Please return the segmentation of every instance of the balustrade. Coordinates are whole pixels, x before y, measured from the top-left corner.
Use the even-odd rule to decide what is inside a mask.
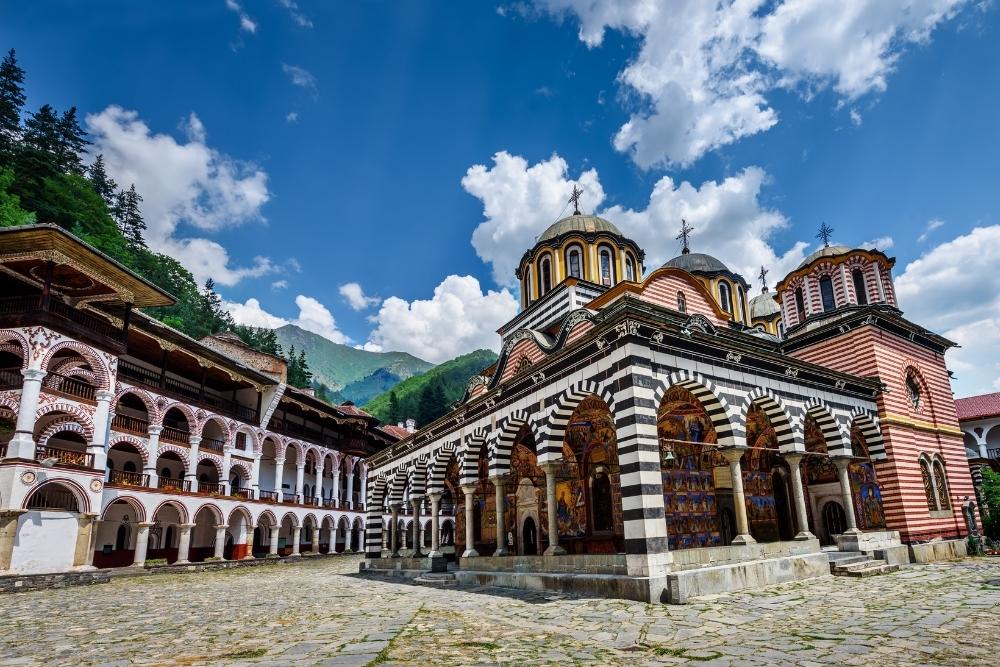
[[[220,482],[211,482],[199,481],[198,486],[198,493],[207,495],[214,494],[224,494],[224,483]]]
[[[229,494],[231,497],[235,497],[249,500],[253,500],[253,493],[252,489],[232,489]]]
[[[159,477],[157,485],[159,489],[167,491],[190,492],[191,485],[189,480],[180,480],[169,478]]]
[[[95,388],[91,385],[77,378],[69,377],[51,371],[46,374],[43,383],[43,388],[48,391],[52,391],[88,401],[95,401]]]
[[[120,470],[110,470],[107,486],[122,487],[147,487],[149,483],[149,475],[144,473]]]
[[[36,448],[36,459],[40,461],[48,459],[55,459],[54,464],[64,466],[72,466],[93,468],[94,456],[84,451],[69,450],[45,446],[40,446]]]
[[[8,368],[0,369],[0,389],[6,390],[15,389],[21,389],[23,382],[23,377],[21,374],[21,369],[19,368]]]
[[[259,500],[262,502],[276,503],[278,498],[277,492],[273,491],[268,491],[261,490],[259,493]]]
[[[199,447],[203,450],[211,450],[222,454],[224,450],[224,442],[222,439],[202,437]]]
[[[120,414],[116,414],[112,421],[112,427],[114,430],[126,432],[146,437],[148,436],[148,432],[149,424],[148,420],[128,415]]]
[[[182,444],[189,444],[190,438],[190,434],[188,431],[174,427],[164,426],[161,432],[160,437],[161,440]]]

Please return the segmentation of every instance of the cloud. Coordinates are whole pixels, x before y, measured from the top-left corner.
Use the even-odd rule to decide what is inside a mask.
[[[590,47],[599,47],[607,29],[638,36],[642,47],[618,77],[632,112],[613,140],[617,150],[628,153],[640,167],[689,165],[705,153],[771,128],[779,119],[766,96],[780,88],[795,89],[808,99],[820,90],[832,88],[845,104],[886,89],[888,77],[908,45],[926,43],[934,29],[974,0],[789,0],[769,4],[758,0],[687,0],[667,3],[654,0],[535,0],[535,7],[558,18],[573,17],[579,22],[579,38]],[[860,115],[853,111],[852,122],[860,122]]]
[[[894,239],[890,236],[882,236],[864,242],[860,244],[860,247],[871,249],[877,249],[883,251],[890,249],[894,244]]]
[[[306,28],[312,28],[313,24],[309,18],[302,14],[297,4],[294,0],[279,0],[279,4],[287,10],[291,18],[298,26]]]
[[[286,116],[286,122],[293,123],[297,122],[299,120],[299,116],[298,112],[289,112]]]
[[[638,210],[617,206],[601,209],[605,196],[596,169],[585,171],[574,181],[568,179],[567,163],[559,155],[530,166],[523,157],[501,152],[493,156],[493,166],[476,165],[470,168],[462,182],[464,189],[483,202],[485,220],[473,232],[472,243],[478,255],[491,265],[494,278],[498,284],[510,287],[517,285],[513,272],[524,251],[533,246],[537,235],[567,211],[565,203],[575,182],[584,190],[581,207],[584,212],[595,212],[611,221],[646,251],[646,268],[652,270],[680,252],[676,236],[682,217],[695,227],[691,248],[715,255],[735,271],[752,277],[763,264],[775,275],[783,275],[794,268],[803,259],[807,245],[799,241],[780,253],[771,246],[771,237],[790,223],[779,211],[766,208],[760,201],[761,188],[766,183],[766,174],[759,167],[751,167],[720,181],[707,181],[698,186],[664,177],[656,183],[645,208]]]
[[[365,295],[359,283],[354,282],[344,284],[339,286],[339,292],[352,309],[356,311],[360,311],[380,303],[382,299],[375,297],[369,297]]]
[[[316,79],[309,71],[302,67],[283,63],[282,66],[282,71],[286,74],[293,85],[315,92],[316,90]]]
[[[318,334],[338,344],[350,344],[350,339],[338,329],[332,314],[324,305],[314,298],[300,294],[295,298],[295,303],[299,310],[298,316],[291,320],[276,316],[264,310],[257,298],[250,298],[244,303],[224,302],[224,307],[238,324],[270,328],[277,328],[290,323],[308,331]]]
[[[963,346],[948,353],[948,363],[958,376],[955,386],[956,394],[960,396],[989,391],[1000,378],[1000,360],[995,352],[1000,346],[1000,274],[994,269],[1000,262],[1000,224],[978,228],[935,247],[907,265],[903,273],[896,278],[895,285],[900,304],[907,318],[941,333]]]
[[[226,0],[225,4],[227,8],[237,14],[239,18],[240,26],[241,30],[253,34],[255,34],[258,28],[258,23],[245,12],[240,4],[235,0]]]
[[[431,362],[438,363],[481,348],[499,350],[500,338],[494,331],[518,312],[518,302],[508,290],[483,292],[476,277],[449,275],[437,286],[431,299],[409,301],[396,297],[386,298],[374,319],[377,325],[370,335],[367,349],[404,351]]]
[[[271,283],[271,290],[277,290],[286,289],[289,285],[288,280],[281,279]]]
[[[206,128],[194,112],[180,126],[187,141],[179,141],[168,134],[154,134],[135,111],[112,105],[100,112],[86,116],[87,128],[93,139],[93,152],[103,154],[109,174],[124,187],[134,183],[143,197],[143,213],[147,226],[147,242],[153,250],[170,253],[190,269],[200,283],[210,276],[222,285],[231,285],[243,278],[262,275],[278,269],[268,259],[258,257],[252,267],[236,268],[230,267],[228,254],[220,244],[203,238],[178,238],[176,234],[181,223],[209,232],[264,220],[261,210],[270,198],[266,173],[255,165],[238,161],[210,147],[206,142]]]
[[[918,237],[917,241],[921,243],[927,240],[931,232],[945,225],[945,222],[940,219],[934,218],[929,220],[923,233]]]

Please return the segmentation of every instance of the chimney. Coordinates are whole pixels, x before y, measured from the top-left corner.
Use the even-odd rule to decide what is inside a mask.
[[[405,428],[411,433],[415,432],[416,428],[416,421],[412,418],[407,418]]]

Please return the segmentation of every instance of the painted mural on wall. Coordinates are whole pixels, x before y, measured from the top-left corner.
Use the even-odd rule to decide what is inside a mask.
[[[881,492],[863,435],[858,427],[854,427],[851,431],[852,450],[856,460],[851,463],[848,469],[858,527],[862,530],[885,530],[885,515],[882,501]]]
[[[754,405],[747,413],[746,434],[746,441],[750,449],[744,456],[742,462],[744,491],[746,500],[748,520],[751,534],[760,542],[775,541],[779,539],[778,520],[778,511],[775,495],[772,472],[777,461],[777,439],[774,429],[763,410]]]

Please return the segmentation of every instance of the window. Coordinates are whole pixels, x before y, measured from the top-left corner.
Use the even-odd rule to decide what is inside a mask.
[[[732,303],[731,290],[728,284],[724,282],[719,282],[719,288],[720,302],[723,310],[731,314],[733,313],[733,307]]]
[[[937,508],[936,499],[934,491],[929,462],[923,458],[920,461],[921,474],[927,502],[929,510],[934,512]]]
[[[856,295],[856,302],[860,305],[867,305],[868,301],[867,294],[867,288],[863,272],[860,268],[855,268],[852,272],[853,283]]]
[[[567,261],[568,273],[570,277],[579,278],[583,277],[581,260],[582,256],[580,248],[577,246],[572,246],[567,253]]]
[[[777,325],[779,338],[784,338],[785,332],[784,326],[783,322],[779,320],[778,324]]]
[[[745,321],[745,317],[743,316],[744,310],[743,303],[744,305],[744,291],[742,286],[737,286],[737,308],[739,312],[739,318],[741,321]]]
[[[636,277],[635,264],[633,259],[630,255],[626,255],[625,266],[625,276],[626,280],[631,281],[636,281]]]
[[[933,469],[933,479],[936,492],[937,502],[939,510],[950,510],[950,501],[946,476],[943,463],[940,459],[935,459],[932,465]]]
[[[929,511],[934,512],[951,510],[950,496],[943,462],[938,458],[930,459],[926,455],[922,455],[919,461],[923,483]]]
[[[794,296],[797,316],[800,323],[806,320],[806,315],[803,295],[802,288],[796,288]]]
[[[912,374],[908,374],[906,380],[907,395],[912,406],[915,410],[919,410],[921,403],[921,393],[919,385]]]
[[[551,261],[550,257],[546,255],[539,263],[539,281],[541,290],[539,294],[543,295],[550,291],[552,286],[551,265]]]
[[[822,301],[824,311],[830,311],[836,309],[836,303],[834,294],[834,290],[831,277],[827,275],[822,277],[819,282]]]
[[[612,286],[614,283],[614,274],[611,250],[605,247],[600,249],[599,253],[600,261],[600,276],[601,284],[607,286]]]
[[[526,274],[525,285],[525,298],[524,298],[526,306],[530,305],[532,301],[532,277],[530,271]]]
[[[685,296],[683,292],[677,292],[677,309],[679,312],[686,313],[686,301]]]

